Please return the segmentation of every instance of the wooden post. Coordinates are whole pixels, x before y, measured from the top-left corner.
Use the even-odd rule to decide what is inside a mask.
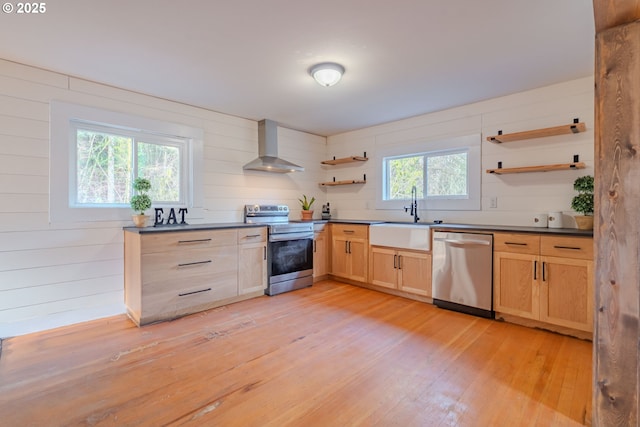
[[[594,0],[595,19],[598,32],[596,37],[595,144],[596,157],[595,166],[596,221],[594,234],[596,249],[595,269],[596,309],[594,343],[594,367],[593,426],[635,426],[638,422],[638,404],[640,377],[639,363],[640,275],[640,57],[640,21],[625,23],[625,17],[637,18],[638,4],[635,0],[614,2],[602,0]]]

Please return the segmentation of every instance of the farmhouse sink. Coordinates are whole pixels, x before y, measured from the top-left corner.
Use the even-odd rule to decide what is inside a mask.
[[[421,250],[430,250],[430,226],[411,223],[381,223],[379,224],[372,224],[369,229],[369,240],[371,245],[386,246],[398,248]]]

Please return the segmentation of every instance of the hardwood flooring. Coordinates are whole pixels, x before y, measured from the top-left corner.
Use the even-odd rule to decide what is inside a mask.
[[[169,322],[137,328],[125,315],[5,340],[0,358],[0,426],[158,426],[163,425],[256,426],[577,426],[590,423],[592,343],[547,332],[443,310],[427,304],[326,280],[300,291],[241,302]]]

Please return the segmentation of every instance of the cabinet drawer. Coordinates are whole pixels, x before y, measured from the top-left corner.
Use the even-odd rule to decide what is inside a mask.
[[[593,239],[588,237],[547,236],[541,236],[541,254],[545,256],[550,256],[567,258],[593,260]]]
[[[368,226],[364,225],[342,224],[331,224],[331,231],[333,236],[336,237],[356,238],[363,239],[368,239]]]
[[[494,252],[506,252],[538,255],[540,250],[540,236],[533,234],[498,233],[494,233]]]
[[[223,230],[210,230],[179,232],[161,232],[142,235],[142,254],[173,251],[181,251],[193,248],[202,248],[222,246],[235,246],[237,243],[237,235],[238,233],[236,229]]]
[[[233,248],[225,247],[201,248],[195,248],[183,251],[177,251],[169,253],[161,252],[142,255],[142,277],[143,289],[148,283],[168,281],[187,284],[200,276],[213,277],[223,271],[237,271],[237,249],[235,245]]]
[[[267,234],[266,227],[258,228],[250,227],[252,228],[243,228],[238,230],[238,244],[250,243],[265,242],[267,238]]]

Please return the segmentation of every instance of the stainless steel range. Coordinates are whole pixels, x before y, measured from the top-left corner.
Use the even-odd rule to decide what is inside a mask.
[[[310,286],[313,282],[313,223],[307,222],[289,222],[289,208],[285,205],[257,205],[245,205],[244,214],[244,223],[268,224],[268,249],[267,253],[268,267],[268,286],[265,292],[268,295],[274,295]]]

